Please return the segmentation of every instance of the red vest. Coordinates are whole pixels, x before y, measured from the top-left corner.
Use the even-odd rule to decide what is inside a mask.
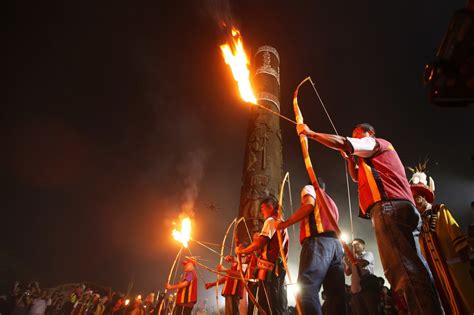
[[[192,270],[194,271],[189,271],[192,273],[193,277],[190,283],[185,287],[178,289],[176,302],[178,305],[183,304],[195,304],[197,300],[197,276],[196,271]],[[187,273],[185,273],[182,277],[181,281],[184,281]]]
[[[368,218],[368,214],[372,205],[379,201],[392,200],[406,200],[414,203],[413,197],[406,176],[404,167],[401,162],[397,153],[391,143],[383,139],[377,138],[376,140],[379,146],[378,150],[372,158],[359,158],[358,183],[359,196],[360,216]]]
[[[237,294],[240,297],[242,297],[242,288],[241,281],[237,279],[229,277],[226,277],[226,278],[223,289],[222,290],[222,296],[235,295]],[[238,265],[237,263],[233,263],[231,270],[236,271],[238,270]]]
[[[333,200],[322,190],[318,188],[321,198],[319,198],[317,196],[313,196],[316,200],[316,204],[312,212],[301,221],[300,226],[300,244],[307,238],[312,236],[316,236],[321,233],[329,231],[336,231],[336,227],[333,227],[327,217],[326,211],[322,210],[321,197],[325,199],[325,203],[327,204],[329,212],[334,218],[337,223],[339,218],[338,208]]]
[[[245,274],[246,278],[253,279],[257,278],[256,277],[257,264],[257,260],[258,258],[254,251],[250,256],[246,256],[250,258],[248,258],[248,263],[247,261],[248,266]]]

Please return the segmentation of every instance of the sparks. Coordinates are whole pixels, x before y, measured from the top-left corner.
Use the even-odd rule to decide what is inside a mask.
[[[256,105],[257,101],[250,84],[250,72],[248,67],[250,63],[245,52],[240,32],[236,29],[232,27],[232,32],[231,43],[224,44],[220,46],[225,62],[230,66],[234,78],[238,85],[241,97],[246,102],[250,102]]]
[[[191,237],[191,221],[189,217],[185,217],[181,222],[181,231],[174,229],[172,233],[173,238],[178,241],[182,243],[182,244],[186,249],[188,246],[188,242],[190,241]]]

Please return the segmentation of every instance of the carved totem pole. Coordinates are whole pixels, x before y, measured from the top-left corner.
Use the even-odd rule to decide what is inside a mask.
[[[279,117],[268,112],[256,106],[251,106],[250,117],[247,134],[247,140],[244,161],[241,194],[239,212],[239,217],[245,217],[251,233],[262,228],[263,220],[260,210],[260,204],[263,199],[270,195],[278,199],[279,186],[283,176],[283,169],[282,140]],[[262,46],[257,51],[254,57],[254,76],[252,84],[257,101],[261,105],[280,113],[280,83],[279,54],[275,48],[268,46]],[[243,223],[238,226],[238,236],[240,241],[248,240],[248,235]]]

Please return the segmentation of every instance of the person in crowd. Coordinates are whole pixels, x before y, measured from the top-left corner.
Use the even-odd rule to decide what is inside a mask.
[[[57,297],[57,293],[53,291],[50,296],[50,302],[47,306],[45,311],[45,315],[54,315],[55,313],[55,304]]]
[[[39,293],[40,292],[38,296],[33,299],[29,312],[29,315],[44,315],[47,307],[51,302],[49,298],[48,293],[46,290],[40,291],[38,286]]]
[[[85,285],[80,285],[74,289],[69,296],[69,299],[64,303],[62,311],[65,315],[71,315],[71,314],[74,309],[74,307],[81,297],[85,289]]]
[[[435,197],[434,192],[434,182],[431,177],[427,180],[426,170],[427,162],[418,164],[413,170],[413,175],[410,181],[412,191],[416,205],[422,216],[423,225],[420,237],[420,243],[423,254],[426,258],[433,274],[444,308],[448,314],[474,314],[474,269],[470,261],[469,255],[472,249],[452,214],[445,204],[434,204]]]
[[[365,250],[365,240],[356,237],[352,242],[353,252],[356,259],[355,263],[350,262],[348,259],[345,259],[345,271],[346,275],[351,276],[351,305],[352,314],[359,315],[367,314],[371,315],[375,315],[379,314],[378,308],[378,304],[380,292],[380,287],[378,277],[374,275],[374,257],[373,253]]]
[[[386,276],[394,290],[405,299],[410,313],[415,314],[428,314],[433,315],[444,314],[432,277],[425,260],[421,254],[418,242],[418,237],[421,226],[421,218],[415,207],[409,184],[405,173],[405,169],[393,145],[386,140],[375,136],[375,129],[367,123],[363,123],[356,126],[353,130],[352,137],[346,137],[330,134],[314,132],[306,124],[297,124],[297,135],[304,135],[332,149],[339,151],[348,163],[349,172],[353,180],[358,182],[360,213],[362,217],[372,220],[378,245],[379,253]]]
[[[155,293],[151,292],[146,297],[143,304],[144,312],[145,314],[150,315],[154,313],[155,311],[155,306],[154,302],[155,298]]]
[[[142,302],[140,298],[135,298],[131,303],[128,308],[126,312],[127,315],[144,315],[144,309],[142,306]]]
[[[13,315],[28,315],[29,311],[29,309],[32,303],[31,294],[29,290],[25,290],[22,295],[18,298],[16,299],[14,308],[12,312]]]
[[[99,300],[99,304],[98,302],[97,306],[94,311],[94,315],[100,315],[104,314],[105,308],[105,304],[107,303],[108,299],[108,297],[106,296],[102,296]]]
[[[126,302],[126,300],[123,295],[116,294],[115,299],[111,304],[110,314],[115,315],[120,315],[124,314],[125,307],[127,306],[125,302]]]
[[[202,300],[201,301],[197,307],[196,311],[196,315],[207,315],[209,314],[207,305],[208,303],[208,299],[206,298]]]
[[[384,315],[395,315],[397,314],[395,310],[390,292],[389,288],[385,286],[383,286],[380,292],[380,299],[378,305],[379,314]]]

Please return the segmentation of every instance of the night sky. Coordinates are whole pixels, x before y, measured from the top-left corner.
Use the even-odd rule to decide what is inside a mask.
[[[474,197],[473,108],[442,108],[429,104],[422,78],[424,64],[433,60],[438,46],[454,11],[464,6],[464,1],[406,1],[386,3],[382,1],[239,1],[230,2],[230,10],[223,16],[223,3],[216,1],[167,2],[163,1],[34,1],[13,3],[3,24],[7,31],[4,44],[3,73],[7,86],[2,102],[0,132],[2,151],[0,159],[2,213],[1,218],[0,280],[2,288],[15,279],[40,281],[45,287],[67,282],[91,281],[125,291],[130,278],[135,280],[134,292],[162,289],[172,261],[180,245],[171,239],[172,222],[189,205],[195,212],[195,239],[220,243],[227,225],[237,213],[249,107],[241,101],[229,71],[220,54],[219,47],[226,39],[216,17],[229,16],[241,31],[246,47],[251,54],[262,44],[272,45],[279,51],[281,59],[281,94],[282,113],[292,118],[291,96],[296,85],[307,76],[311,75],[339,132],[348,135],[356,123],[368,122],[374,125],[379,136],[392,142],[405,165],[413,166],[429,156],[429,170],[437,185],[437,201],[446,203],[465,230],[472,218],[470,204]],[[340,206],[342,229],[349,229],[344,165],[338,153],[311,141],[311,154],[317,171],[325,179],[328,192]],[[285,170],[290,171],[295,205],[299,203],[299,188],[308,181],[294,126],[282,121]],[[310,86],[300,89],[300,103],[306,122],[317,131],[334,133]],[[366,239],[370,250],[377,251],[370,222],[354,217],[355,235]],[[201,255],[213,267],[218,258],[192,244],[193,254]],[[357,187],[351,183],[353,212],[357,210]]]

